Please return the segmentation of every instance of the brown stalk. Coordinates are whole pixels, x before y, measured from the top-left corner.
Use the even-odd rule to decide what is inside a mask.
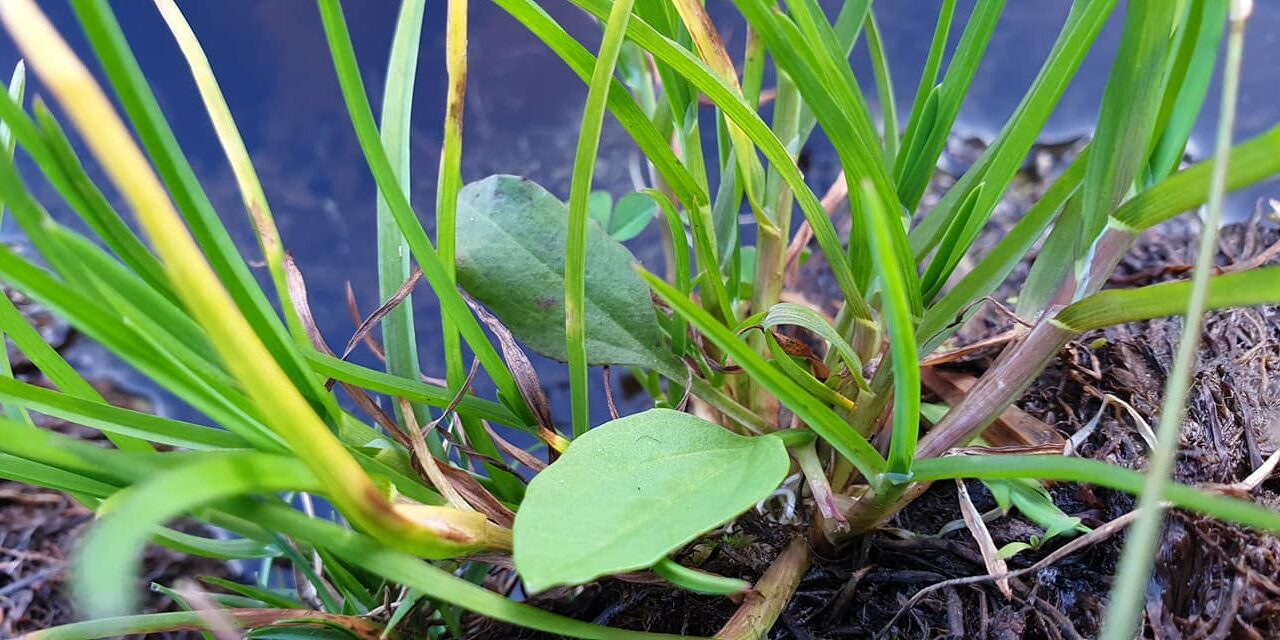
[[[480,304],[463,292],[463,298],[482,323],[492,331],[498,339],[505,360],[520,393],[539,427],[539,434],[553,451],[563,451],[557,446],[563,438],[555,429],[548,400],[535,368],[508,328]]]
[[[335,356],[318,328],[311,311],[305,281],[290,252],[286,252],[283,263],[288,291],[296,313],[315,349],[327,355]],[[345,383],[340,384],[359,408],[402,445],[408,449],[412,449],[412,443],[406,433],[373,400],[364,389]],[[330,379],[326,384],[326,389],[331,389],[335,381]]]
[[[500,451],[510,456],[518,462],[536,473],[540,472],[548,466],[547,464],[523,449],[514,445],[501,436],[498,432],[491,427],[487,421],[482,421],[483,426]]]
[[[984,440],[993,447],[1016,446],[1035,446],[1056,445],[1060,452],[1066,441],[1056,429],[1015,406],[1010,406],[1003,411],[983,434]],[[925,367],[921,373],[922,382],[925,387],[936,394],[946,403],[953,406],[963,402],[978,380],[972,376]]]
[[[812,553],[804,536],[796,536],[774,561],[748,594],[730,619],[714,637],[721,640],[758,640],[764,637],[772,627],[793,595],[812,560]]]
[[[602,367],[603,387],[605,392],[607,405],[610,412],[611,418],[615,420],[619,418],[620,414],[616,405],[613,395],[611,372],[610,366],[606,365]]]
[[[1069,275],[1059,287],[1046,311],[1023,339],[1009,344],[991,369],[986,372],[944,419],[921,439],[916,454],[916,460],[937,457],[978,436],[1023,394],[1076,333],[1052,321],[1054,315],[1074,298],[1077,290],[1086,295],[1096,292],[1104,285],[1136,237],[1132,231],[1109,227],[1095,243],[1094,256],[1084,280],[1078,283],[1074,275]],[[899,510],[923,492],[927,483],[895,487],[858,501],[848,516],[854,533],[866,531]]]
[[[346,296],[347,308],[354,326],[358,327],[363,322],[363,316],[356,301],[353,288],[348,280],[346,284]],[[385,353],[382,346],[370,331],[363,338],[364,343],[380,362],[385,362]],[[420,373],[419,377],[421,381],[427,384],[439,387],[449,387],[446,380]]]
[[[410,422],[407,434],[361,387],[343,383],[341,385],[358,407],[404,447],[410,451],[423,480],[436,487],[449,503],[461,509],[480,512],[502,526],[510,526],[515,515],[466,472],[448,465],[439,465],[427,449],[423,434],[412,421],[412,414],[407,412],[406,417]],[[310,307],[303,277],[290,255],[286,253],[284,265],[289,292],[297,313],[316,349],[329,355],[334,355],[316,326]],[[442,419],[452,413],[469,388],[477,368],[473,362],[471,372],[461,390],[453,399],[442,415]],[[467,447],[458,446],[462,452],[472,458],[480,458],[497,466],[504,466],[503,461],[493,461]],[[432,430],[438,424],[438,420],[429,425]]]

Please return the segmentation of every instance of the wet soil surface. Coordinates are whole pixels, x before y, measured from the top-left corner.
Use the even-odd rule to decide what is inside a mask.
[[[1012,580],[1012,599],[1006,599],[990,581],[939,588],[910,603],[920,590],[950,580],[987,574],[976,543],[962,525],[955,483],[938,483],[880,530],[835,553],[819,553],[769,637],[778,640],[884,638],[1088,638],[1097,635],[1124,535],[1098,541],[1048,566]],[[1076,443],[1079,455],[1135,469],[1144,469],[1148,449],[1138,421],[1154,427],[1181,329],[1180,319],[1161,319],[1087,334],[1070,344],[1017,404]],[[1280,444],[1280,307],[1211,312],[1207,319],[1175,476],[1189,484],[1241,482]],[[1169,515],[1148,597],[1145,638],[1280,638],[1280,539],[1175,510]],[[691,635],[713,635],[736,609],[729,599],[695,596],[670,588],[608,580],[586,587],[539,595],[532,603],[564,614],[627,628]],[[1194,256],[1199,224],[1191,215],[1144,233],[1117,271],[1111,286],[1133,287],[1186,277]],[[1044,191],[1051,175],[1078,151],[1078,144],[1039,148],[993,219],[993,228],[974,248],[979,257]],[[758,577],[792,533],[751,513],[733,526],[757,541],[747,558],[726,553],[719,533],[699,544],[716,548],[703,568],[751,580]],[[1061,482],[1048,488],[1057,506],[1093,529],[1130,513],[1136,500],[1124,493]],[[1221,268],[1276,263],[1274,248],[1280,237],[1274,226],[1256,216],[1252,222],[1223,228],[1218,262]],[[1009,317],[988,306],[959,333],[953,346],[963,346],[1011,329]],[[1044,531],[1015,512],[988,523],[996,545],[1028,540]],[[798,281],[803,299],[822,302],[835,290],[820,262],[807,265]],[[544,635],[473,618],[470,638],[548,638]],[[1000,352],[997,347],[945,365],[951,371],[980,375]],[[1062,536],[1008,560],[1010,571],[1031,566],[1068,541]],[[1249,496],[1262,504],[1280,506],[1280,483],[1272,478]],[[971,481],[966,487],[979,511],[997,507],[984,485]],[[1015,295],[1029,265],[1023,265],[994,298],[1003,300]],[[978,151],[972,141],[958,141],[952,154],[962,171],[966,147]],[[934,193],[949,187],[952,179],[942,172]]]

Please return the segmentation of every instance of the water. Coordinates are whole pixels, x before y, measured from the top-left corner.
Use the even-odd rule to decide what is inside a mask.
[[[350,281],[363,311],[376,308],[374,187],[345,114],[315,6],[307,2],[227,0],[217,3],[184,2],[184,10],[203,43],[256,164],[283,238],[307,279],[317,323],[332,344],[343,345],[354,327],[345,307],[345,282]],[[566,196],[585,89],[577,77],[501,9],[484,1],[472,3],[470,61],[462,172],[467,181],[503,171],[527,176]],[[255,257],[258,251],[232,179],[182,58],[151,2],[115,2],[120,21],[195,170],[246,256]],[[1064,0],[1010,1],[957,124],[960,134],[988,137],[997,133],[1037,73],[1071,4]],[[412,201],[430,232],[444,102],[444,2],[428,2],[415,96]],[[1280,4],[1260,2],[1248,33],[1237,136],[1252,136],[1280,120],[1272,88],[1280,73],[1270,61],[1280,35]],[[928,48],[940,0],[880,1],[876,8],[893,67],[899,111],[905,116]],[[1118,11],[1045,129],[1045,141],[1061,141],[1089,133],[1119,39],[1122,12]],[[347,17],[370,98],[378,105],[398,2],[347,3]],[[606,123],[596,185],[619,194],[629,189],[632,167],[639,159],[622,130]],[[414,298],[424,370],[431,375],[443,375],[437,307],[425,288]],[[572,34],[594,49],[599,31],[591,19],[562,2],[546,2],[547,8]],[[563,366],[537,361],[559,423],[568,423],[568,384]],[[48,3],[47,12],[85,58],[89,49],[65,4]],[[821,141],[814,143],[810,177],[816,184],[830,179],[839,166]],[[732,5],[720,0],[709,4],[728,32],[731,52],[739,56],[744,25],[731,19]],[[661,264],[655,227],[629,245],[651,267]],[[1192,154],[1211,148],[1216,94],[1192,142]],[[1273,181],[1232,202],[1236,209],[1247,212],[1258,194],[1278,192]],[[870,67],[863,47],[852,57],[856,72],[871,93]],[[190,408],[161,395],[164,412],[188,419],[199,419]],[[0,39],[0,67],[7,68],[18,57],[9,39]],[[593,422],[609,418],[600,394],[592,402]],[[973,0],[961,0],[954,37],[971,9]],[[643,400],[619,397],[625,411],[643,408]],[[89,349],[79,357],[96,364],[110,360]],[[377,366],[363,351],[355,359],[363,365]],[[823,1],[832,11],[840,2]],[[37,192],[48,189],[33,179]],[[479,392],[492,394],[483,381]]]

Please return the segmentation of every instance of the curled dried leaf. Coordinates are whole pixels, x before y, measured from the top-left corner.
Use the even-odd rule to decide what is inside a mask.
[[[406,300],[423,277],[423,273],[419,267],[415,266],[410,275],[392,296],[371,314],[360,322],[344,349],[341,359],[346,359],[360,342],[365,340],[382,319]],[[349,306],[354,306],[354,298],[349,295]],[[349,282],[347,291],[351,291]]]
[[[535,368],[508,328],[482,305],[464,293],[463,297],[482,323],[493,332],[498,339],[503,356],[514,378],[518,390],[537,421],[539,437],[555,452],[562,452],[567,445],[567,441],[556,430],[551,414],[550,405]]]

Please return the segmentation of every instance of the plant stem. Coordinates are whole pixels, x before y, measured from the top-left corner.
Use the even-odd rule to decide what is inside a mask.
[[[767,178],[766,199],[770,208],[765,213],[772,218],[773,228],[760,227],[757,239],[755,271],[750,311],[756,313],[768,311],[780,298],[785,271],[785,262],[794,198],[793,194],[772,167]],[[773,130],[780,140],[793,140],[798,132],[801,100],[797,90],[785,72],[777,70],[777,90],[774,106]],[[777,399],[754,383],[750,388],[750,406],[767,421],[776,422],[778,407]],[[751,338],[754,349],[763,354],[766,347],[763,333],[757,333]],[[789,149],[792,159],[796,159],[799,149]]]
[[[767,634],[790,600],[811,562],[812,556],[807,542],[803,536],[796,536],[774,561],[755,586],[754,593],[750,594],[726,624],[714,637],[721,640],[759,640]]]
[[[1157,434],[1157,445],[1150,458],[1139,506],[1139,515],[1130,532],[1118,567],[1101,637],[1108,640],[1120,640],[1133,637],[1139,622],[1159,540],[1164,510],[1163,502],[1174,466],[1194,366],[1199,348],[1212,269],[1217,251],[1217,239],[1221,220],[1239,81],[1244,29],[1252,9],[1252,0],[1232,0],[1216,152],[1220,160],[1214,164],[1207,211],[1203,223],[1190,297],[1173,370],[1168,379]]]

